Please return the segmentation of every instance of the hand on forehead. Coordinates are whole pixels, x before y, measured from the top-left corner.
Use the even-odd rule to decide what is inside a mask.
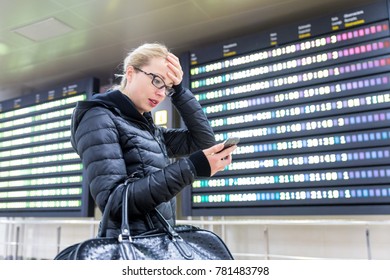
[[[166,60],[168,61],[167,65],[169,69],[168,73],[167,74],[170,79],[172,79],[174,85],[177,85],[181,83],[183,76],[183,72],[180,63],[179,59],[173,54],[171,53],[169,53]]]

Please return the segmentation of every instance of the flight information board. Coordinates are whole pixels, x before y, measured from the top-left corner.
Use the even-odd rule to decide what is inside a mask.
[[[70,127],[71,115],[75,106],[78,101],[86,100],[92,93],[98,91],[98,80],[92,78],[65,85],[43,92],[0,102],[0,216],[10,216],[81,217],[88,217],[93,215],[94,203],[90,196],[88,188],[84,188],[82,183],[83,175],[83,167],[79,157],[72,148],[70,142]]]
[[[219,142],[229,137],[240,137],[241,141],[233,155],[233,163],[210,179],[197,180],[191,189],[184,192],[183,215],[322,215],[345,214],[390,214],[390,42],[388,1],[379,1],[372,4],[303,23],[231,40],[192,51],[187,56],[188,86],[202,105]]]

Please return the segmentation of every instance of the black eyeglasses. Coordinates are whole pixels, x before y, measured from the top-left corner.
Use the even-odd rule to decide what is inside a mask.
[[[160,76],[157,75],[152,73],[148,73],[139,68],[135,67],[133,68],[147,75],[152,77],[152,81],[151,82],[156,88],[161,89],[165,88],[165,95],[170,97],[171,96],[175,93],[174,89],[172,87],[168,87]]]

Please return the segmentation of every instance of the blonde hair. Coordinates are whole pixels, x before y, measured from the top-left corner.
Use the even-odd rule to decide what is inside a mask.
[[[117,77],[121,77],[121,81],[119,85],[115,86],[114,89],[118,89],[123,91],[126,86],[127,82],[126,73],[127,69],[131,66],[139,68],[149,64],[151,58],[157,58],[161,58],[159,57],[166,58],[169,52],[168,48],[164,45],[159,43],[146,43],[136,48],[129,52],[123,63],[123,73],[115,76]]]

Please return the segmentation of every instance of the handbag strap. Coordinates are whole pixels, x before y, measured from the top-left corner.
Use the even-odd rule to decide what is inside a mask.
[[[129,191],[130,187],[129,184],[126,184],[122,196],[122,217],[121,232],[119,236],[119,241],[125,240],[132,241],[130,230],[129,222],[128,207],[128,199]]]
[[[151,212],[151,214],[155,214],[154,215],[159,221],[163,227],[166,232],[168,233],[171,238],[180,238],[179,234],[177,233],[171,225],[165,218],[161,213],[160,211],[155,208]]]
[[[137,180],[137,172],[135,172],[129,176],[125,181],[126,182],[122,183],[115,188],[111,193],[109,197],[106,205],[103,212],[100,224],[98,233],[98,237],[106,237],[107,235],[107,231],[110,212],[113,207],[112,208],[113,204],[114,197],[118,191],[123,189],[127,190],[128,188],[129,183]],[[123,217],[128,223],[128,210],[127,212],[128,204],[127,198],[129,193],[125,194],[123,190],[122,199],[122,206],[124,202],[126,207],[122,207],[122,215],[126,214],[126,217],[122,216],[122,224],[123,222]],[[128,230],[130,228],[128,224],[127,225]],[[126,209],[126,212],[124,212],[124,209]],[[129,234],[130,236],[130,231]]]
[[[121,233],[119,237],[120,240],[128,240],[132,241],[129,223],[128,205],[129,191],[130,187],[129,184],[125,184],[122,199],[122,216]],[[170,239],[174,241],[177,240],[183,240],[180,236],[174,229],[170,224],[159,211],[156,208],[151,211],[151,214],[154,214],[160,222],[165,232],[169,235]]]
[[[113,204],[114,197],[118,191],[123,189],[122,198],[122,215],[121,232],[122,238],[131,239],[130,227],[128,221],[129,221],[128,206],[128,201],[130,185],[129,184],[130,182],[135,180],[127,180],[123,183],[117,186],[114,190],[110,195],[102,215],[98,233],[98,237],[107,237],[107,230],[110,212],[112,208]],[[179,235],[161,213],[161,212],[154,208],[151,212],[160,222],[164,230],[168,233],[171,238],[179,238]]]
[[[162,225],[165,231],[169,236],[173,243],[184,258],[189,259],[189,260],[194,258],[191,247],[185,242],[182,238],[169,223],[159,211],[155,208],[152,212],[158,219]]]
[[[99,227],[98,235],[96,236],[101,237],[106,237],[107,233],[108,222],[111,209],[112,209],[113,203],[113,199],[115,195],[116,192],[124,187],[124,184],[122,183],[114,189],[114,190],[110,195],[108,199],[107,203],[104,209]]]
[[[110,195],[103,213],[98,234],[99,237],[106,237],[106,234],[109,217],[113,202],[113,198],[116,192],[122,189],[124,189],[122,192],[122,215],[121,232],[118,239],[121,242],[125,241],[132,242],[132,238],[130,230],[129,222],[128,203],[128,199],[131,186],[130,182],[136,180],[135,178],[130,178],[124,183],[120,184]],[[187,259],[193,259],[192,249],[189,246],[175,230],[159,211],[155,208],[150,212],[158,219],[164,230],[168,235],[171,240],[183,257]]]

